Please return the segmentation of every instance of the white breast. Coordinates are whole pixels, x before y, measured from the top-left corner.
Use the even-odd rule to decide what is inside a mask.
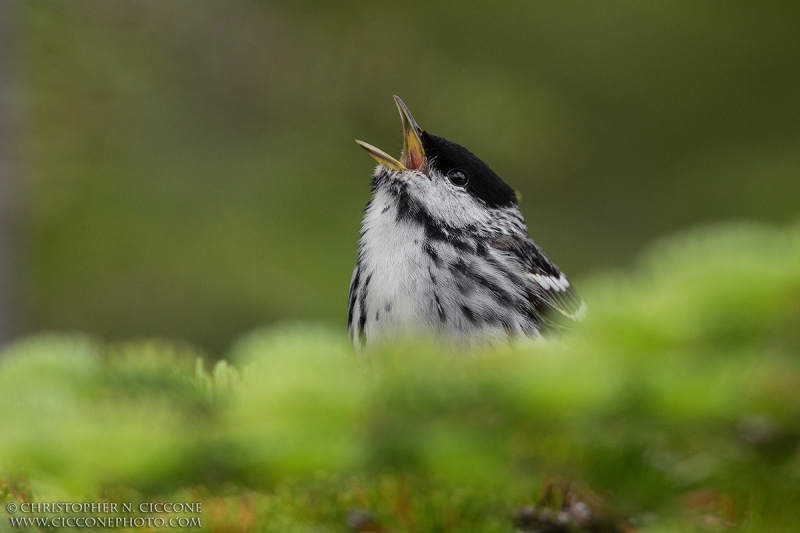
[[[364,218],[361,243],[362,285],[369,279],[365,301],[366,314],[365,334],[368,344],[372,344],[381,337],[403,334],[423,334],[431,330],[429,315],[433,296],[430,279],[424,275],[428,270],[429,259],[423,252],[424,230],[421,225],[397,220],[397,208],[393,198],[379,190],[375,195]]]

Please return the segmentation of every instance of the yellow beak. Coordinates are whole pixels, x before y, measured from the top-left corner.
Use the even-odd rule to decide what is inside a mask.
[[[378,163],[396,171],[415,170],[423,170],[426,162],[424,150],[420,136],[422,132],[405,104],[398,96],[393,96],[399,111],[403,127],[404,149],[399,161],[381,150],[367,143],[357,140],[355,141],[370,154]]]

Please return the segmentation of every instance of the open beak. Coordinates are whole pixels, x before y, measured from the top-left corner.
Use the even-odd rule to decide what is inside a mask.
[[[404,147],[399,161],[381,150],[367,143],[357,140],[355,141],[363,148],[380,164],[396,171],[413,170],[423,170],[426,162],[425,155],[420,136],[422,132],[407,107],[398,96],[393,96],[400,113],[403,129]]]

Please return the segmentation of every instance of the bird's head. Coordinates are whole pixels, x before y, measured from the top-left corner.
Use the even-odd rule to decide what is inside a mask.
[[[517,201],[515,193],[490,167],[465,148],[446,139],[430,134],[419,127],[407,107],[399,97],[394,96],[402,120],[404,144],[400,160],[396,159],[376,147],[361,141],[355,141],[379,163],[373,178],[374,192],[383,192],[394,198],[398,205],[398,215],[419,218],[456,228],[484,226],[491,223],[499,211],[517,210]]]

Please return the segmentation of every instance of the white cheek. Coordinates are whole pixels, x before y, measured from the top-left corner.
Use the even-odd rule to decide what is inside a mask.
[[[446,179],[438,177],[420,183],[414,183],[409,189],[415,197],[435,218],[452,227],[481,226],[490,223],[490,214],[483,205],[464,190],[451,185]]]

